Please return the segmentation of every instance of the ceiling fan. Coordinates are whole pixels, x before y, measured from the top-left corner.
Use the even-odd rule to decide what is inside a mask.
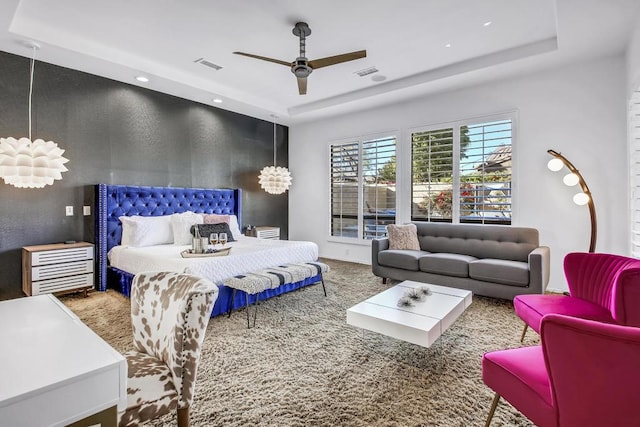
[[[241,52],[232,52],[235,54],[263,60],[283,65],[290,67],[292,73],[296,76],[298,85],[299,94],[304,96],[307,92],[307,77],[311,74],[313,70],[324,67],[354,60],[366,57],[366,50],[362,50],[313,60],[309,60],[306,56],[306,37],[311,34],[311,30],[306,22],[298,22],[292,30],[293,34],[299,37],[300,41],[300,51],[299,56],[293,62],[289,62],[257,55]]]

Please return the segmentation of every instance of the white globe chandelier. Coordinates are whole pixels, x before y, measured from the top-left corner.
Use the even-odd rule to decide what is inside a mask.
[[[282,194],[288,190],[292,182],[292,178],[290,173],[286,167],[276,166],[276,122],[273,123],[274,133],[273,139],[274,143],[274,166],[267,166],[262,169],[259,176],[259,183],[266,192],[270,194]]]
[[[30,73],[29,104],[29,136],[18,139],[12,137],[0,138],[0,176],[5,183],[20,188],[42,188],[48,185],[52,185],[54,181],[63,179],[61,173],[69,170],[64,166],[69,160],[62,156],[64,150],[60,149],[54,141],[45,141],[41,139],[32,140],[31,108],[35,57],[35,51],[39,46],[35,43],[31,45],[33,52]]]

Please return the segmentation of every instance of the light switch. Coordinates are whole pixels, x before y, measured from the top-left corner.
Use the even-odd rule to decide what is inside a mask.
[[[84,216],[88,216],[91,215],[91,207],[89,206],[83,206],[83,214]]]
[[[73,210],[73,206],[66,206],[66,211],[65,209],[66,216],[72,216],[74,215]]]

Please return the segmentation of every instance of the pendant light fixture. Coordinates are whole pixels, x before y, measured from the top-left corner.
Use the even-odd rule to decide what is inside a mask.
[[[267,166],[262,169],[259,176],[259,183],[266,192],[270,194],[281,194],[288,190],[291,184],[292,180],[291,174],[286,167],[276,167],[276,124],[274,120],[273,125],[274,165],[272,166]]]
[[[63,157],[64,150],[60,149],[54,141],[45,141],[41,139],[32,140],[32,103],[33,81],[35,61],[35,51],[40,47],[33,42],[30,46],[33,50],[33,55],[31,61],[29,95],[29,136],[17,139],[12,137],[0,138],[0,176],[5,183],[20,188],[42,188],[48,185],[52,185],[54,181],[63,179],[61,173],[69,170],[63,165],[70,160]]]

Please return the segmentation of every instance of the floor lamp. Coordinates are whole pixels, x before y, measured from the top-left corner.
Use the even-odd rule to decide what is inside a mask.
[[[554,157],[548,163],[548,168],[553,171],[560,171],[564,165],[569,169],[570,173],[563,178],[563,182],[569,186],[573,186],[579,183],[583,192],[575,194],[573,198],[574,203],[581,205],[587,204],[589,209],[591,224],[591,232],[589,252],[595,252],[596,241],[597,237],[597,224],[595,207],[591,193],[583,177],[580,173],[569,160],[559,153],[551,149],[546,151]]]

